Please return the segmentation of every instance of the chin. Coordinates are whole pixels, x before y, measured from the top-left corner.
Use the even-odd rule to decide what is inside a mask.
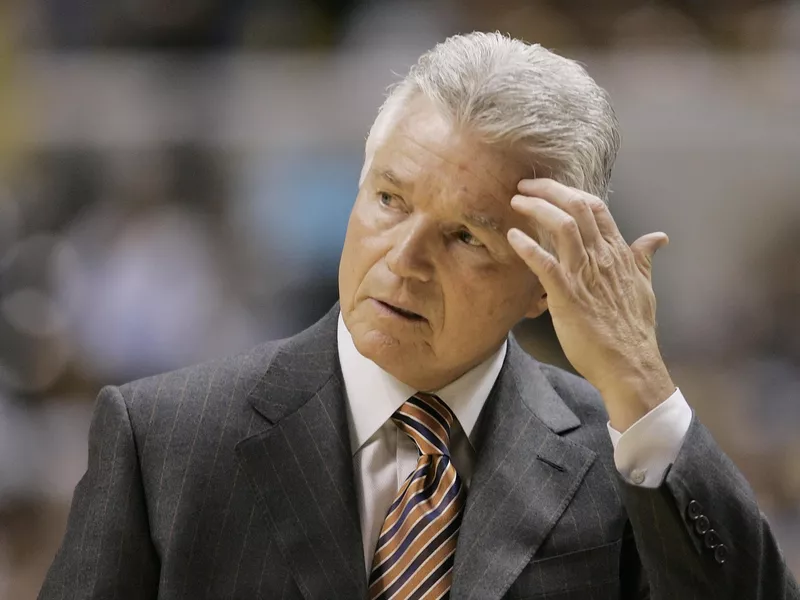
[[[360,353],[402,383],[421,390],[428,389],[427,380],[428,375],[422,365],[428,364],[424,360],[420,361],[417,351],[413,348],[401,343],[382,343],[377,339],[366,340],[363,349],[361,345],[356,346]]]
[[[381,363],[381,358],[386,359],[402,353],[404,344],[394,336],[375,327],[371,327],[365,331],[358,331],[359,328],[352,334],[354,343],[358,351],[364,356],[377,363]]]
[[[370,328],[369,330],[353,335],[354,344],[361,355],[372,361],[385,370],[396,376],[413,365],[420,363],[420,353],[425,351],[419,344],[409,340],[403,340],[389,333],[378,328]]]

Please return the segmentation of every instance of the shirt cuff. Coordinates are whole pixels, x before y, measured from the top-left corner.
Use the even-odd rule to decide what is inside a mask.
[[[614,458],[616,466],[621,475],[631,484],[648,488],[656,488],[660,486],[670,465],[675,461],[692,420],[692,410],[678,388],[668,399],[642,417],[623,433],[616,430],[608,422],[607,426],[614,449]]]

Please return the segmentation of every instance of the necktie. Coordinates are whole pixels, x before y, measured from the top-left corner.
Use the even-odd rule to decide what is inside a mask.
[[[388,512],[377,543],[370,577],[369,598],[373,600],[413,600],[448,598],[451,585],[456,544],[466,497],[466,489],[450,459],[449,447],[451,430],[456,416],[437,396],[419,393],[401,405],[392,418],[397,427],[412,438],[419,450],[419,458],[415,469],[404,482]]]

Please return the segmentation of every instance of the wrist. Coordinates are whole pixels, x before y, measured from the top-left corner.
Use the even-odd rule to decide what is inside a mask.
[[[624,432],[632,425],[671,396],[676,387],[663,363],[660,367],[639,367],[626,372],[617,378],[607,386],[599,389],[609,415],[609,421],[612,427],[620,432]]]

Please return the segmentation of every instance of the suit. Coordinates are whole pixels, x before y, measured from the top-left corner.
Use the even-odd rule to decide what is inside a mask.
[[[88,470],[76,489],[64,540],[46,579],[39,598],[200,600],[204,598],[365,599],[366,579],[343,388],[336,347],[337,306],[317,324],[292,338],[263,345],[246,354],[102,390],[91,422]],[[577,600],[650,597],[668,599],[754,598],[800,599],[800,593],[746,482],[699,422],[693,420],[677,459],[658,490],[626,484],[615,468],[602,399],[587,381],[531,359],[511,336],[503,367],[487,402],[476,433],[477,460],[457,545],[451,598]]]

